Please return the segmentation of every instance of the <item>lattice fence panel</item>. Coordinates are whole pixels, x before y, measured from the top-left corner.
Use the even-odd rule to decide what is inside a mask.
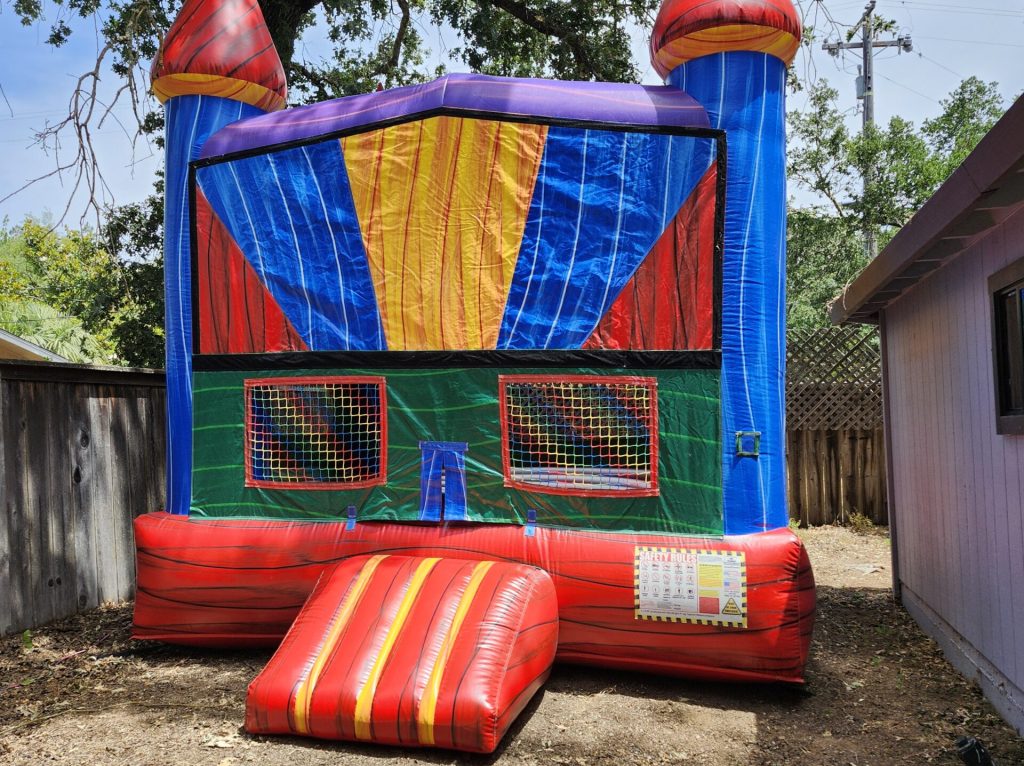
[[[877,329],[861,327],[837,327],[804,331],[791,331],[788,336],[786,393],[787,397],[787,429],[794,430],[874,429],[882,425],[881,359]]]

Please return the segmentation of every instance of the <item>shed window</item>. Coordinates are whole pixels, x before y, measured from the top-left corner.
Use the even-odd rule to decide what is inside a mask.
[[[992,297],[994,365],[997,432],[1001,434],[1024,434],[1024,258],[989,277],[989,289]]]

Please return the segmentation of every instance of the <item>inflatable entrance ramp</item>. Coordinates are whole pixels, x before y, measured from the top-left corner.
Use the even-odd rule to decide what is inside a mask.
[[[250,733],[295,735],[409,746],[432,746],[484,753],[493,752],[511,724],[548,677],[558,641],[557,601],[552,581],[544,570],[520,564],[439,558],[376,555],[354,557],[326,570],[271,661],[248,687],[245,726]]]

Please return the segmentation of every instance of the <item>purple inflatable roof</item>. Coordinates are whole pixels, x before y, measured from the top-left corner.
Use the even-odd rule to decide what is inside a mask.
[[[201,158],[210,158],[349,130],[411,115],[443,109],[534,118],[647,126],[708,128],[709,122],[704,108],[688,94],[674,87],[592,82],[571,82],[541,79],[505,78],[471,74],[451,74],[429,83],[333,100],[245,119],[228,125],[210,137],[203,148]]]

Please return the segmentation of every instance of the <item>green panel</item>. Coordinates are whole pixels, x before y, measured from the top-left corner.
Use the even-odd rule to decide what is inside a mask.
[[[348,505],[356,505],[359,519],[414,521],[418,519],[421,458],[420,441],[467,442],[465,455],[468,517],[471,522],[525,523],[529,508],[537,511],[538,524],[611,530],[717,535],[723,532],[722,515],[719,371],[715,370],[632,371],[617,369],[471,369],[375,370],[312,370],[194,373],[194,453],[192,514],[211,517],[343,519]],[[640,376],[658,380],[658,495],[650,497],[577,497],[506,488],[502,466],[498,379],[501,374],[560,376]],[[243,460],[244,410],[243,380],[250,378],[334,375],[382,375],[387,380],[387,483],[364,489],[336,490],[272,489],[246,487]]]

